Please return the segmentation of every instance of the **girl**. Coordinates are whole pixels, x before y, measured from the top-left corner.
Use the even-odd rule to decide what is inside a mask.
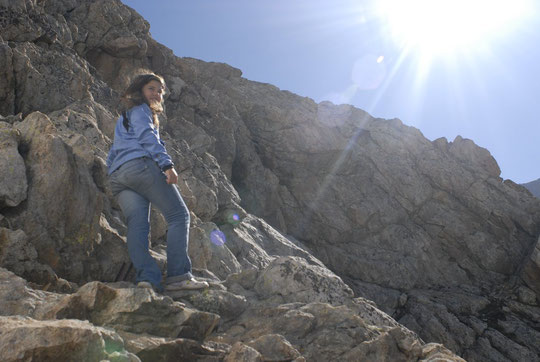
[[[163,96],[165,85],[163,78],[153,73],[136,76],[122,97],[127,109],[117,121],[113,144],[108,155],[107,164],[112,193],[116,197],[126,219],[128,227],[127,236],[128,251],[136,272],[137,287],[152,288],[157,291],[163,291],[161,272],[156,262],[150,254],[148,237],[149,229],[150,203],[156,206],[163,214],[168,224],[167,241],[167,277],[165,281],[165,290],[199,289],[208,287],[208,282],[195,280],[191,272],[191,261],[188,255],[189,212],[176,186],[178,175],[159,135],[159,123],[157,115],[163,111]]]

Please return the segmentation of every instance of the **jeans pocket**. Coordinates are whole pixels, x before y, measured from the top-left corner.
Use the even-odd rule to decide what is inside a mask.
[[[136,159],[125,164],[119,171],[119,177],[122,183],[132,189],[136,191],[143,190],[151,187],[154,182],[154,177],[150,169],[148,162],[150,160],[143,158],[139,158],[141,159]]]

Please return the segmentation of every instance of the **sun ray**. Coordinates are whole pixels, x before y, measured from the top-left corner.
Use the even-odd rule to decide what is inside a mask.
[[[474,50],[482,43],[488,42],[516,24],[524,17],[534,11],[533,0],[515,0],[511,2],[503,0],[413,0],[406,1],[396,0],[379,0],[378,15],[387,22],[391,30],[392,37],[404,46],[411,46],[420,54],[429,54],[436,56],[453,54],[457,52],[466,52]]]

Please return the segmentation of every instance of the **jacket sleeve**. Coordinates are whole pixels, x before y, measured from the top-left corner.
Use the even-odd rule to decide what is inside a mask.
[[[168,154],[164,146],[159,137],[157,130],[154,129],[151,111],[146,107],[140,107],[133,110],[130,115],[130,121],[135,136],[144,149],[150,154],[152,158],[159,166],[163,170],[169,168],[174,165],[171,158]]]

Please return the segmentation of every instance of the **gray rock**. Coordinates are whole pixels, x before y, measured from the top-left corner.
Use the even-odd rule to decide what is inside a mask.
[[[29,185],[27,201],[23,210],[13,219],[15,227],[22,228],[38,252],[40,262],[49,265],[59,276],[72,281],[80,281],[89,277],[89,257],[93,252],[101,239],[99,222],[103,205],[103,196],[99,193],[87,164],[77,154],[56,132],[56,128],[46,115],[36,112],[14,126],[21,132],[23,141],[28,150],[25,158],[28,174],[32,181]],[[95,277],[107,280],[114,279],[117,274],[106,276],[97,268],[98,273]]]
[[[247,214],[241,221],[235,222],[228,222],[221,227],[224,239],[224,244],[232,253],[243,268],[255,268],[259,269],[264,268],[277,256],[298,256],[303,258],[311,264],[319,266],[323,266],[323,264],[302,248],[296,245],[277,230],[261,219]]]
[[[229,248],[227,243],[221,239],[221,230],[214,223],[208,222],[202,222],[197,224],[190,229],[190,239],[189,252],[192,259],[193,266],[197,268],[212,270],[219,278],[226,279],[228,275],[239,272],[243,269],[235,256]]]
[[[135,334],[120,331],[119,334],[124,341],[126,350],[136,355],[143,361],[151,362],[156,361],[217,361],[222,360],[228,350],[225,346],[214,343],[206,343],[202,344],[196,341],[190,339],[180,338],[175,339]]]
[[[23,158],[19,154],[18,149],[20,134],[17,130],[12,128],[10,124],[0,121],[0,168],[2,171],[2,177],[0,180],[0,207],[7,206],[13,207],[19,205],[27,196],[27,186],[26,170]]]
[[[243,289],[253,289],[258,278],[259,274],[259,269],[243,269],[242,272],[234,274],[230,274],[224,284],[227,288],[231,289],[236,285]]]
[[[171,155],[176,166],[181,171],[180,176],[181,181],[179,184],[182,194],[187,198],[187,205],[192,210],[204,221],[215,221],[221,224],[228,222],[227,213],[232,212],[241,215],[245,215],[245,211],[238,205],[240,199],[237,192],[214,157],[210,154],[206,152],[196,153],[188,143],[183,140],[171,139],[166,138],[167,144],[172,144],[171,151]],[[164,128],[169,129],[173,132],[178,129],[165,126]]]
[[[66,297],[43,315],[48,318],[74,318],[89,321],[96,325],[109,327],[133,333],[145,333],[157,336],[173,338],[181,337],[199,340],[204,340],[218,323],[219,319],[218,315],[187,308],[169,298],[158,295],[149,289],[139,288],[126,288],[116,289],[97,282],[91,282],[81,287],[77,293]]]
[[[112,288],[98,282],[83,286],[77,294],[65,295],[32,289],[23,279],[0,267],[0,316],[23,316],[35,318],[16,333],[20,333],[27,328],[35,328],[40,339],[50,341],[51,345],[36,344],[36,350],[50,348],[59,359],[72,358],[62,352],[60,340],[56,344],[52,342],[58,338],[57,333],[66,333],[71,329],[76,330],[80,328],[90,331],[82,336],[105,330],[95,325],[100,324],[106,326],[108,333],[121,342],[121,347],[145,360],[161,360],[149,358],[153,355],[160,358],[176,356],[184,356],[188,359],[209,356],[224,356],[227,351],[226,346],[210,343],[202,344],[192,339],[202,339],[213,327],[217,320],[210,314],[191,309],[183,308],[182,304],[173,302],[170,298],[159,296],[147,289],[135,289],[132,284]],[[32,350],[33,337],[18,336],[21,345],[19,351]],[[185,336],[191,339],[158,337],[140,332],[154,332],[159,335],[168,334],[172,336],[176,334]],[[77,348],[84,349],[86,345],[79,339],[78,332],[73,332]],[[67,323],[58,323],[50,318],[62,319]],[[140,334],[127,333],[124,329],[139,332]],[[110,327],[114,328],[121,334],[121,339]],[[157,317],[162,323],[154,323]],[[90,340],[85,343],[93,344]],[[107,348],[108,353],[113,352]]]
[[[0,36],[0,115],[7,115],[15,113],[15,86],[13,66],[13,52],[7,43],[1,40],[3,36]]]
[[[102,214],[99,220],[99,232],[98,236],[99,244],[91,255],[86,261],[89,277],[93,275],[98,276],[100,280],[112,282],[119,280],[134,280],[135,272],[128,254],[125,238],[120,235],[116,229],[112,228],[108,222],[106,217]],[[162,268],[165,269],[165,264],[158,261]]]
[[[63,360],[67,359],[81,361],[107,360],[121,362],[130,362],[141,361],[135,355],[126,351],[121,337],[113,331],[107,329],[94,326],[85,321],[75,320],[63,320],[39,321],[26,317],[6,317],[0,316],[0,351],[3,361],[38,360]]]
[[[13,49],[13,65],[15,81],[17,85],[17,95],[15,105],[16,112],[21,112],[25,115],[37,110],[46,113],[60,109],[77,100],[90,97],[90,88],[93,82],[90,73],[87,62],[76,56],[71,49],[65,48],[59,45],[46,49],[32,43],[18,43]]]
[[[301,356],[301,355],[282,335],[276,334],[271,334],[262,336],[254,340],[248,342],[247,345],[260,352],[264,360],[269,361],[281,361],[286,360],[288,361],[293,360]]]
[[[261,272],[255,284],[254,289],[260,297],[265,299],[270,298],[278,300],[284,303],[291,302],[326,302],[334,304],[343,304],[345,301],[353,296],[352,290],[336,275],[325,268],[307,264],[306,261],[298,257],[280,257],[274,261],[266,268]]]
[[[519,301],[525,304],[532,305],[537,305],[537,300],[536,295],[533,291],[528,288],[524,286],[523,286],[518,289],[518,295]]]
[[[226,362],[263,362],[263,356],[255,349],[240,342],[236,342],[232,347],[230,352],[223,361]]]
[[[13,272],[17,275],[33,281],[44,286],[48,286],[48,289],[62,289],[62,285],[68,287],[66,291],[71,289],[68,283],[62,283],[51,268],[47,265],[39,264],[37,251],[31,243],[29,243],[25,233],[21,230],[14,231],[0,227],[0,266]]]
[[[45,20],[44,17],[43,11],[36,6],[35,2],[29,1],[23,1],[8,0],[1,3],[3,10],[1,27],[2,31],[2,38],[6,41],[34,41],[43,35],[44,31],[40,25],[41,21],[39,20]]]
[[[339,356],[339,360],[354,361],[364,360],[383,361],[404,361],[426,359],[436,356],[452,361],[464,361],[439,344],[426,345],[414,334],[387,316],[385,321],[382,313],[371,306],[367,307],[365,301],[357,300],[356,305],[335,307],[325,303],[292,303],[275,306],[259,303],[246,311],[236,323],[230,325],[217,335],[220,341],[231,343],[236,340],[243,340],[260,352],[266,360],[288,360],[325,361],[332,360]],[[376,326],[370,323],[378,318]],[[377,313],[381,317],[374,317]]]
[[[537,242],[533,247],[532,252],[529,253],[524,263],[524,266],[521,272],[522,277],[525,282],[536,294],[537,298],[540,297],[540,236]],[[531,296],[529,299],[533,297]]]
[[[441,342],[471,360],[500,360],[538,356],[538,268],[536,246],[540,229],[540,202],[518,184],[500,179],[500,170],[488,151],[461,137],[428,141],[419,131],[394,120],[375,119],[363,111],[347,105],[320,104],[269,85],[245,80],[241,71],[227,65],[178,57],[150,37],[148,23],[122,2],[101,0],[5,1],[0,4],[0,113],[8,129],[21,131],[10,151],[23,157],[28,186],[24,201],[2,207],[3,247],[3,264],[30,280],[29,284],[2,270],[1,311],[39,318],[77,317],[137,334],[130,339],[148,359],[152,351],[166,359],[177,351],[201,360],[231,358],[259,359],[245,344],[269,335],[281,335],[300,354],[295,360],[398,360],[460,359],[439,345],[427,344],[365,299],[353,298],[352,292],[374,300],[380,308],[419,333],[423,340]],[[197,272],[213,282],[207,294],[188,293],[180,297],[193,308],[122,282],[134,278],[124,243],[125,228],[118,205],[110,193],[104,161],[114,133],[119,97],[132,75],[150,70],[163,75],[171,92],[160,120],[162,134],[181,177],[180,188],[192,213],[191,253]],[[67,287],[95,280],[120,282],[112,285],[88,283],[77,293],[62,295],[30,288],[70,291],[48,285],[32,273],[49,267]],[[153,254],[165,268],[164,221],[157,216],[153,220]],[[278,356],[284,343],[277,343],[264,354]],[[180,341],[177,336],[211,340],[204,343]],[[212,243],[211,232],[220,230],[222,243]],[[224,317],[218,324],[216,315],[195,308],[219,312]],[[161,339],[143,333],[167,335]]]
[[[223,170],[228,173],[242,200],[241,205],[248,213],[256,214],[282,232],[290,233],[308,247],[313,254],[351,286],[357,294],[371,297],[386,311],[404,321],[409,312],[407,296],[417,290],[442,291],[447,295],[422,309],[427,321],[432,317],[451,324],[447,327],[442,322],[433,334],[423,325],[414,326],[415,315],[411,315],[409,327],[415,328],[425,340],[452,344],[454,350],[463,352],[467,348],[485,348],[476,343],[481,336],[471,331],[481,328],[479,310],[464,310],[466,317],[453,310],[464,292],[474,295],[473,299],[494,298],[498,303],[516,296],[511,292],[496,296],[489,292],[502,287],[512,289],[517,273],[526,281],[529,289],[536,291],[535,244],[540,233],[540,203],[519,185],[500,179],[500,169],[488,151],[461,137],[449,143],[445,138],[430,142],[416,129],[403,125],[401,121],[374,119],[366,113],[351,106],[335,106],[328,102],[318,104],[267,85],[247,81],[224,65],[206,63],[192,59],[181,59],[181,77],[184,82],[179,105],[170,105],[171,127],[185,125],[202,140],[198,145],[214,155]],[[254,238],[237,228],[224,229],[232,251],[244,269],[264,269],[272,259],[272,253],[243,243]],[[231,284],[239,294],[248,295],[240,284]],[[222,137],[231,128],[236,132]]]
[[[91,2],[80,2],[76,8],[71,11],[68,17],[69,22],[78,25],[74,33],[75,47],[81,56],[98,56],[94,53],[102,51],[117,57],[141,57],[146,53],[148,46],[146,39],[150,25],[131,8],[124,6],[120,3],[100,0]]]
[[[0,268],[0,315],[5,316],[20,316],[38,318],[42,311],[47,308],[49,304],[55,304],[63,297],[57,294],[39,290],[32,289],[25,280],[4,268]]]
[[[198,310],[204,311],[217,314],[224,320],[230,320],[236,318],[245,311],[248,306],[248,302],[244,296],[240,296],[223,290],[209,289],[201,291],[183,291],[167,292],[167,295],[176,300],[188,303]]]
[[[468,360],[482,360],[488,358],[504,360],[508,359],[536,361],[540,350],[535,342],[540,336],[533,326],[540,318],[540,311],[538,307],[528,306],[515,301],[504,295],[497,298],[493,294],[488,298],[469,293],[455,291],[451,292],[415,291],[409,293],[409,297],[404,307],[399,313],[403,316],[397,320],[410,329],[419,331],[423,339],[440,341],[446,346]],[[489,357],[491,349],[496,347],[497,352],[493,351],[493,357]],[[512,356],[522,356],[517,358]]]

